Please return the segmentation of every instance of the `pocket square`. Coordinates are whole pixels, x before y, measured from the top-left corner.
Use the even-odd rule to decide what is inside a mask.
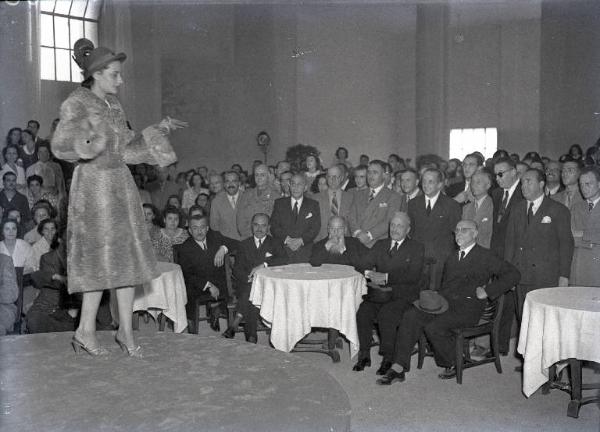
[[[389,206],[388,205],[386,202],[383,202],[379,203],[379,207],[381,208],[385,208]]]
[[[273,256],[270,252],[266,252],[265,254],[265,258],[269,258]]]
[[[552,220],[550,216],[544,216],[542,219],[541,223],[546,224],[548,224],[552,222]]]
[[[312,217],[313,216],[312,212],[310,212],[306,215],[305,219],[308,219]]]
[[[488,220],[488,218],[483,218],[481,222],[484,223],[482,222],[487,222]]]

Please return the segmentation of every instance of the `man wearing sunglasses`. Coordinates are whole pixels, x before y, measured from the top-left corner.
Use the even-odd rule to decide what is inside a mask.
[[[490,248],[502,259],[504,255],[506,233],[509,217],[512,210],[520,202],[524,199],[520,185],[519,176],[514,161],[510,158],[499,158],[494,165],[494,172],[498,187],[492,191],[493,211],[493,222],[491,244]],[[511,333],[511,328],[516,311],[516,299],[513,291],[506,293],[504,306],[501,321],[499,348],[500,352],[504,354],[508,353]]]

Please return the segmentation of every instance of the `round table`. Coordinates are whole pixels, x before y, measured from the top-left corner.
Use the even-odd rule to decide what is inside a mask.
[[[123,431],[283,431],[348,431],[350,426],[350,404],[346,394],[338,383],[325,371],[296,356],[276,351],[268,347],[214,337],[159,332],[137,338],[144,351],[144,359],[129,358],[117,347],[111,332],[99,332],[100,343],[111,351],[107,357],[94,358],[86,354],[76,355],[70,347],[71,332],[0,337],[2,409],[0,416],[0,429],[8,431],[77,431],[90,430]]]
[[[524,356],[523,377],[523,392],[528,397],[549,380],[551,367],[561,361],[569,360],[574,377],[569,389],[573,398],[568,410],[568,415],[577,417],[580,405],[595,401],[591,398],[581,398],[581,389],[598,388],[589,384],[581,385],[581,359],[600,363],[600,287],[558,287],[534,290],[528,293],[524,303],[518,348],[516,349]]]
[[[333,264],[324,264],[319,267],[313,267],[309,264],[293,264],[284,266],[264,268],[257,271],[254,278],[249,300],[260,309],[260,315],[271,328],[270,341],[276,349],[287,352],[292,351],[298,342],[309,333],[313,327],[333,329],[342,333],[350,343],[351,357],[357,353],[359,344],[356,321],[356,313],[367,288],[364,276],[349,266]],[[334,361],[339,361],[339,355],[334,346],[336,338],[330,336],[327,350],[315,350],[332,356]]]

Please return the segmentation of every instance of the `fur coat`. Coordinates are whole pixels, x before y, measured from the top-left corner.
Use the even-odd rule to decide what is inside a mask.
[[[67,269],[69,292],[87,292],[141,284],[159,276],[155,257],[146,224],[138,191],[129,170],[126,165],[144,163],[165,166],[176,161],[176,157],[169,143],[156,126],[150,126],[137,135],[127,127],[125,114],[117,98],[109,94],[104,101],[86,88],[79,87],[62,103],[59,122],[51,144],[53,154],[58,158],[77,163],[72,180],[69,199],[67,241],[68,248]]]

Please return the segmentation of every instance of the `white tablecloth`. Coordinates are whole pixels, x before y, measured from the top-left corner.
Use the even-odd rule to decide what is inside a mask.
[[[524,303],[518,350],[524,356],[523,379],[523,393],[528,397],[548,380],[549,367],[559,361],[571,358],[600,362],[600,287],[559,287],[540,289],[528,293]]]
[[[350,342],[351,357],[358,352],[358,337],[356,321],[356,313],[364,295],[367,291],[366,282],[362,275],[349,266],[326,264],[320,267],[313,267],[308,264],[294,264],[285,266],[260,269],[255,275],[249,300],[260,309],[260,315],[271,328],[271,342],[275,348],[289,353],[299,341],[310,332],[312,327],[334,328],[340,331]]]
[[[187,326],[187,317],[185,307],[187,300],[186,288],[181,268],[178,264],[163,262],[158,262],[158,268],[161,273],[159,277],[150,282],[137,287],[134,300],[134,311],[148,311],[155,319],[159,312],[161,312],[174,323],[174,330],[177,334],[183,332]]]

